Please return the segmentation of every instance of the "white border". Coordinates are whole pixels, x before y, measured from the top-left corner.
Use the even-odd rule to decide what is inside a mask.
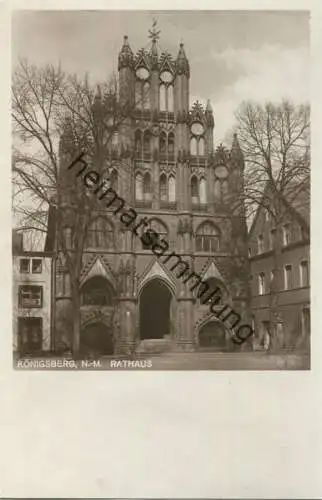
[[[194,498],[320,498],[322,493],[321,457],[322,445],[321,378],[322,300],[319,285],[322,281],[321,249],[322,243],[321,221],[322,151],[321,147],[322,113],[321,99],[322,79],[322,19],[320,2],[271,0],[227,1],[194,1],[154,1],[153,9],[216,9],[220,10],[309,9],[312,5],[312,120],[313,124],[312,177],[312,370],[302,372],[83,372],[51,372],[13,371],[11,359],[11,264],[10,137],[9,105],[10,93],[10,21],[9,17],[11,8],[80,9],[151,9],[151,1],[124,2],[95,0],[41,1],[30,0],[0,4],[1,105],[0,164],[2,175],[0,186],[1,268],[0,380],[1,384],[0,418],[3,422],[0,459],[0,497],[43,497]]]

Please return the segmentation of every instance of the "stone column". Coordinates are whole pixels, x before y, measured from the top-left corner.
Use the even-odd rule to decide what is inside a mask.
[[[119,330],[115,348],[115,353],[118,355],[133,355],[135,350],[136,340],[136,319],[135,300],[127,298],[121,298],[119,302]]]

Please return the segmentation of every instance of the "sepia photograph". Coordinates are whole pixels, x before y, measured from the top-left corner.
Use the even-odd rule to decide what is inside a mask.
[[[12,128],[12,344],[14,369],[36,370],[310,370],[310,144],[309,11],[148,11],[24,10],[12,12],[11,124]]]

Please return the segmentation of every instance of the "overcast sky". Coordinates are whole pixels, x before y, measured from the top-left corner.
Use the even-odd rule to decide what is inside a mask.
[[[286,96],[298,103],[309,99],[309,13],[285,11],[275,12],[236,11],[232,12],[199,11],[35,11],[21,11],[13,15],[12,30],[12,56],[14,65],[20,55],[37,64],[56,63],[60,62],[65,70],[82,74],[88,70],[93,82],[107,79],[111,73],[117,69],[117,58],[124,35],[128,35],[132,50],[136,51],[149,43],[148,32],[154,16],[157,20],[160,31],[160,47],[176,56],[180,41],[184,42],[191,69],[190,88],[191,103],[198,98],[204,104],[209,97],[214,108],[215,122],[215,145],[224,140],[225,135],[234,123],[233,113],[243,99],[251,99],[261,102],[268,100],[279,100]]]

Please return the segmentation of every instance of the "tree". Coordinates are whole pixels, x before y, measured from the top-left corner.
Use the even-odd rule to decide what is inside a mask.
[[[282,227],[286,212],[298,222],[309,237],[309,224],[306,218],[301,215],[301,202],[307,203],[310,187],[310,111],[309,104],[295,105],[286,100],[278,104],[268,103],[262,106],[251,102],[244,102],[236,112],[237,125],[236,129],[245,161],[244,196],[244,201],[248,217],[253,218],[260,207],[266,210],[275,222],[275,235],[273,279],[271,285],[270,302],[273,330],[273,348],[278,348],[283,340],[278,333],[278,326],[281,322],[281,317],[278,300],[282,284]]]
[[[13,198],[16,214],[19,218],[20,229],[47,235],[48,225],[54,223],[56,236],[56,253],[61,255],[70,276],[73,319],[73,351],[76,355],[79,350],[80,308],[80,296],[79,289],[85,239],[92,212],[97,206],[96,196],[91,196],[75,182],[75,174],[68,173],[68,164],[72,163],[81,153],[85,153],[83,158],[99,172],[108,174],[109,169],[117,162],[119,176],[126,167],[127,163],[121,161],[120,157],[126,157],[130,152],[123,149],[120,155],[120,145],[114,145],[116,133],[131,111],[129,102],[119,103],[117,99],[117,83],[114,76],[108,83],[93,87],[86,76],[82,80],[77,77],[64,73],[61,68],[50,65],[40,68],[21,60],[13,72],[12,87],[13,150],[12,157]],[[50,222],[48,214],[55,215]]]

